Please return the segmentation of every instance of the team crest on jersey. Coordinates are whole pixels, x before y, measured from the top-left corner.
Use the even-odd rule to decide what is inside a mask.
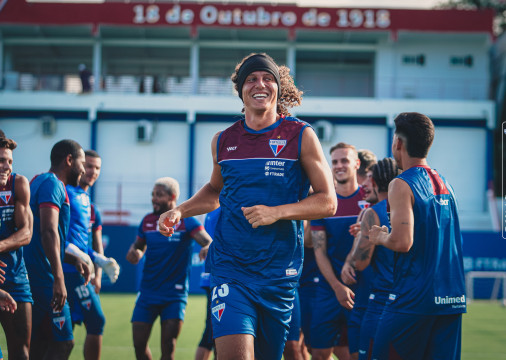
[[[7,204],[9,202],[12,195],[12,192],[10,191],[3,191],[1,192],[0,193],[0,197],[5,204]]]
[[[212,308],[212,313],[215,318],[219,321],[220,321],[224,311],[225,307],[225,303],[222,303]]]
[[[91,306],[91,300],[89,299],[87,300],[81,301],[81,305],[88,310],[90,310]]]
[[[275,156],[277,156],[283,149],[286,146],[287,140],[277,139],[270,139],[269,141],[269,145]]]
[[[370,206],[370,202],[369,204],[368,202],[364,200],[360,200],[359,202],[358,200],[358,205],[361,209],[365,209],[369,207]]]
[[[53,318],[53,322],[55,325],[59,330],[63,330],[62,329],[65,323],[65,317],[63,316],[59,317],[57,317]]]

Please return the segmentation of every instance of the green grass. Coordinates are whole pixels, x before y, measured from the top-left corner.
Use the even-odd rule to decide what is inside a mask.
[[[487,360],[506,359],[506,308],[496,303],[484,301],[474,301],[468,307],[468,312],[463,319],[463,337],[462,360]],[[131,328],[130,319],[134,304],[135,295],[131,294],[101,294],[103,308],[107,319],[104,335],[102,360],[119,359],[124,360],[135,359],[131,336]],[[194,295],[189,298],[184,325],[178,341],[176,352],[176,360],[192,360],[203,330],[205,313],[206,300],[204,296]],[[85,331],[84,326],[78,326],[75,330],[76,345],[70,358],[75,360],[83,358],[82,354]],[[154,359],[160,359],[160,326],[158,320],[154,325],[150,340],[150,346]],[[0,331],[0,343],[6,360],[7,351],[4,333]]]

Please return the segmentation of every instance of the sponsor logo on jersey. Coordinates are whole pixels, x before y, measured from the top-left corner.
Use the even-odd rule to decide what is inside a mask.
[[[215,318],[219,321],[221,321],[221,318],[223,314],[225,307],[225,303],[223,303],[213,307],[212,309],[212,313]]]
[[[275,156],[277,156],[283,149],[286,146],[287,140],[275,139],[270,139],[269,141],[269,145]]]
[[[371,293],[369,296],[370,301],[371,300],[374,300],[375,296],[375,294]]]
[[[394,294],[389,294],[389,299],[390,301],[394,301],[396,299],[396,295]]]
[[[65,323],[65,317],[63,316],[59,317],[57,317],[53,318],[53,322],[56,327],[61,331]]]
[[[369,207],[370,205],[367,201],[363,200],[359,200],[357,204],[358,204],[358,205],[361,209],[365,209]]]
[[[231,146],[226,148],[228,152],[233,151],[235,151],[237,148],[237,146]]]
[[[464,304],[466,303],[465,294],[461,296],[451,297],[447,296],[443,297],[437,296],[434,299],[435,304],[437,305],[456,304]]]
[[[91,306],[91,302],[92,303],[90,299],[82,301],[81,300],[81,305],[88,310],[90,310]]]
[[[286,276],[296,276],[298,273],[297,269],[290,268],[292,269],[286,269]]]
[[[9,201],[12,195],[12,192],[10,191],[3,191],[1,192],[0,193],[0,197],[5,204],[7,204]]]
[[[449,200],[447,199],[438,199],[436,196],[435,201],[440,205],[445,206],[449,205]]]
[[[183,290],[184,288],[185,287],[181,284],[175,284],[175,289],[178,290]]]

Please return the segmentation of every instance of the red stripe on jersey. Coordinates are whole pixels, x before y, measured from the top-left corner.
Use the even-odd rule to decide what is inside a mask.
[[[433,187],[433,193],[434,195],[438,195],[449,194],[449,192],[446,186],[441,178],[438,173],[434,170],[427,166],[420,166],[422,167],[426,170]]]
[[[60,211],[60,209],[56,204],[48,202],[44,203],[39,204],[39,208],[52,208],[58,211]]]

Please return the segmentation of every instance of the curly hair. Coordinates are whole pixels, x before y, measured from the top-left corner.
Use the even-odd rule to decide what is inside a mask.
[[[384,158],[372,166],[370,170],[372,171],[373,175],[373,179],[377,186],[379,192],[387,192],[389,184],[394,178],[400,174],[400,171],[394,159],[392,158]]]
[[[286,116],[292,116],[288,109],[296,106],[300,106],[303,92],[296,87],[293,79],[290,73],[290,69],[283,65],[278,67],[280,79],[280,96],[277,102],[277,113]],[[238,72],[244,62],[250,57],[259,54],[255,53],[251,53],[240,61],[236,66],[233,74],[231,75],[231,79],[234,84],[234,89],[239,93],[238,84]],[[269,58],[274,62],[274,61],[270,56],[265,53],[258,53]],[[244,106],[241,113],[245,112]]]

